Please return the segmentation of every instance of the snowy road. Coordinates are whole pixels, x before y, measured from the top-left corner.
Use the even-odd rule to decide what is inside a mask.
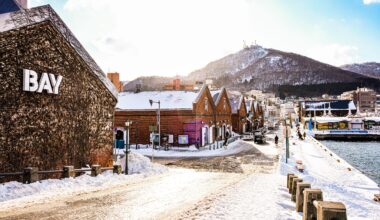
[[[242,168],[245,172],[214,172],[198,171],[194,169],[173,168],[168,172],[158,175],[145,178],[140,178],[124,184],[89,192],[58,197],[46,198],[22,205],[8,206],[3,209],[0,205],[0,219],[182,219],[186,218],[221,219],[260,219],[264,216],[273,215],[267,211],[279,209],[274,199],[278,194],[278,175],[274,175],[277,171],[277,161],[268,164],[268,156],[263,164],[256,160],[252,163],[252,158],[256,158],[257,149],[254,149],[255,157],[248,155],[232,156],[226,160],[242,160]],[[271,157],[275,156],[277,151],[274,147],[267,145],[258,150]],[[263,198],[262,194],[269,194]]]

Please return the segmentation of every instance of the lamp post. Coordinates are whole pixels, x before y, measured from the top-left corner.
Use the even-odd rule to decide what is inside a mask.
[[[131,125],[132,125],[132,121],[128,120],[125,123],[127,135],[126,136],[127,140],[125,152],[125,175],[128,175],[128,155],[130,147],[130,139],[129,134],[130,134],[129,130]]]
[[[285,129],[286,145],[286,163],[288,162],[289,154],[289,137],[287,124],[287,120],[285,117]]]
[[[160,124],[160,100],[156,101],[154,101],[151,99],[149,99],[149,102],[152,107],[153,103],[157,103],[158,105],[157,123],[158,124],[159,140],[159,148],[161,144],[161,139]],[[153,160],[153,152],[152,154],[152,162]]]

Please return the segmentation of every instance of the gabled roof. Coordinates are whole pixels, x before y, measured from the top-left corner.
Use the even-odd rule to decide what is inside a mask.
[[[51,7],[50,5],[44,5],[46,6],[36,7],[31,9],[21,10],[4,14],[0,14],[0,34],[4,32],[32,25],[38,24],[42,22],[49,21],[62,35],[68,43],[76,52],[83,60],[89,68],[109,91],[117,99],[117,90],[97,64],[80,43],[58,15]]]
[[[216,106],[217,106],[221,99],[221,96],[222,98],[224,91],[226,94],[228,99],[228,97],[229,97],[226,89],[223,86],[223,88],[219,90],[211,91],[210,92],[213,98],[215,105]]]
[[[238,112],[240,108],[243,103],[244,97],[243,95],[238,96],[234,95],[230,95],[229,98],[229,99],[231,106],[232,113],[236,113]]]

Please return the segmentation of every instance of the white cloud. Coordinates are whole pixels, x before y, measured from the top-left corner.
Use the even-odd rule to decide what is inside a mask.
[[[180,1],[176,0],[141,0],[137,1],[131,0],[68,0],[64,7],[68,24],[73,31],[84,44],[94,58],[105,71],[111,70],[120,72],[123,79],[131,79],[143,75],[162,75],[169,76],[186,74],[205,65],[209,62],[227,55],[227,51],[234,52],[242,48],[243,40],[253,41],[253,31],[250,27],[252,23],[250,8],[253,3],[242,0],[233,1],[225,0],[211,0],[207,1],[197,0]]]
[[[338,66],[346,64],[353,63],[357,62],[359,59],[358,52],[358,48],[354,46],[345,45],[337,44],[330,44],[326,45],[322,45],[318,46],[312,48],[307,51],[307,56],[308,56],[319,61],[327,63],[333,65]]]
[[[363,0],[363,3],[369,5],[367,4],[380,3],[380,0]]]

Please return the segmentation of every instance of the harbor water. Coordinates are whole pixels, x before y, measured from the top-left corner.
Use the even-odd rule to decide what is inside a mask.
[[[335,141],[330,141],[324,140],[326,141],[319,141],[326,146],[331,150],[349,163],[357,169],[364,173],[367,176],[373,180],[378,184],[380,184],[380,142],[357,142]]]

